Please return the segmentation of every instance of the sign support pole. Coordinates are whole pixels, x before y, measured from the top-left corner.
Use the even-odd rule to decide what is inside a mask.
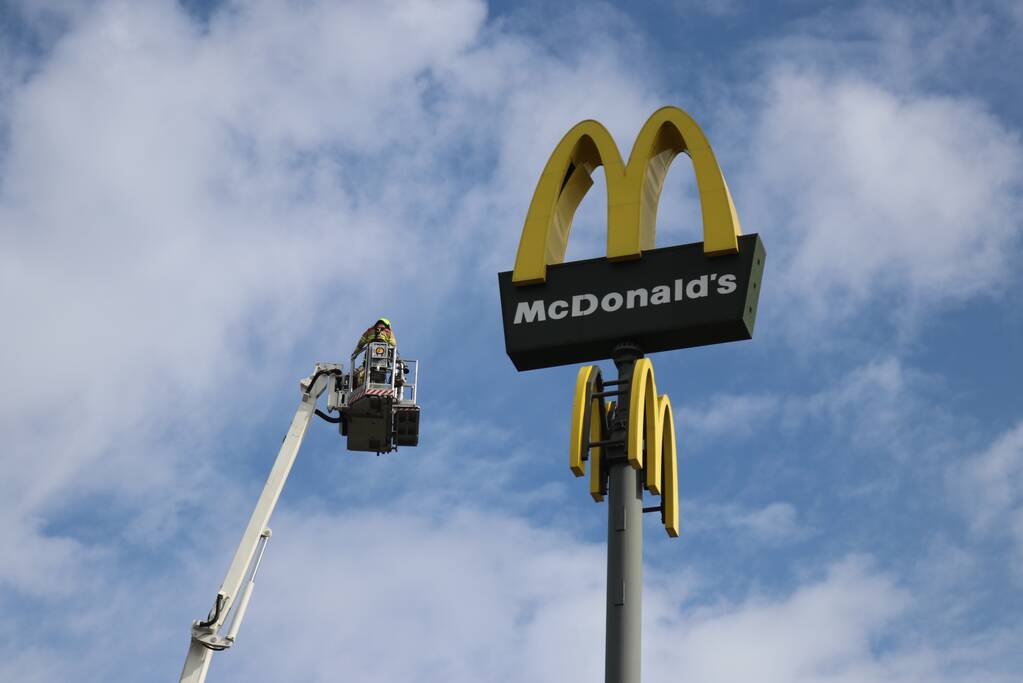
[[[618,441],[621,445],[609,446],[606,451],[608,472],[608,527],[605,683],[640,683],[641,657],[642,544],[643,540],[643,489],[639,472],[629,465],[625,446],[628,428],[630,386],[635,362],[643,355],[640,349],[632,344],[622,344],[615,348],[613,358],[618,371],[618,399],[611,428],[610,441]]]

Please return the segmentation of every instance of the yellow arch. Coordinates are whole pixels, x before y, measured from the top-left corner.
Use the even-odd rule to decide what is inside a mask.
[[[663,521],[666,531],[670,537],[677,538],[680,533],[679,492],[678,483],[677,445],[672,410],[667,396],[662,396],[663,414],[663,447],[664,451],[663,468],[661,479],[661,498],[663,509]]]
[[[632,467],[644,470],[646,487],[655,495],[660,495],[664,512],[664,524],[669,537],[679,536],[677,449],[675,429],[670,399],[667,395],[657,395],[652,363],[647,357],[636,361],[631,380],[627,445],[628,461]]]
[[[583,432],[588,400],[590,377],[597,366],[584,366],[578,371],[573,400],[572,409],[569,454],[569,468],[576,477],[584,476],[585,471],[583,460],[584,453]]]
[[[642,250],[654,248],[657,204],[669,164],[681,152],[687,152],[692,160],[701,202],[704,232],[704,252],[709,255],[736,253],[741,229],[731,196],[714,154],[703,132],[689,115],[677,107],[663,107],[655,112],[644,124],[633,146],[627,167],[623,162],[617,146],[607,129],[597,121],[587,120],[575,125],[561,140],[551,155],[538,182],[526,216],[513,273],[513,282],[518,285],[545,282],[547,264],[563,263],[574,212],[592,184],[592,173],[599,165],[604,167],[608,199],[607,258],[616,260],[641,257]]]
[[[663,463],[666,459],[673,457],[674,430],[670,400],[667,395],[662,395],[657,398],[656,409],[654,415],[656,435],[653,442],[647,442],[646,464],[644,468],[646,475],[645,480],[646,486],[654,495],[661,495],[663,491],[662,483]],[[647,420],[652,419],[647,414]],[[672,443],[669,445],[669,437]]]
[[[589,443],[597,442],[605,438],[602,415],[602,400],[592,394],[603,389],[601,372],[599,366],[583,366],[578,372],[573,401],[569,453],[569,466],[573,474],[578,477],[584,476],[585,472],[584,458],[590,461],[590,492],[595,501],[599,502],[603,500],[603,480],[601,472],[602,447],[589,448]],[[604,410],[607,415],[615,404],[611,401]],[[584,433],[589,437],[584,439]]]
[[[645,442],[654,461],[659,463],[660,457],[659,427],[657,418],[658,410],[656,387],[651,360],[647,358],[641,358],[635,362],[631,382],[627,447],[628,462],[636,470],[644,467],[643,455]]]

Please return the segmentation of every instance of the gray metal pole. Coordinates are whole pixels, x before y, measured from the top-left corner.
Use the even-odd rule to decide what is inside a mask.
[[[608,477],[608,523],[605,683],[641,683],[641,670],[642,531],[643,513],[641,477],[628,463],[625,445],[607,448]],[[610,438],[625,443],[628,426],[630,384],[619,384],[620,392]],[[631,380],[634,364],[642,354],[635,346],[623,345],[615,349],[614,360],[617,367],[620,381]]]

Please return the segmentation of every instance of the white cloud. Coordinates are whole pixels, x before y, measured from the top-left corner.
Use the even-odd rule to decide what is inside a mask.
[[[754,434],[765,421],[775,416],[781,408],[781,398],[777,396],[741,394],[718,394],[709,398],[705,404],[697,407],[686,405],[679,408],[676,423],[687,437],[691,434],[696,438],[705,440],[724,436],[733,437]]]
[[[674,3],[674,8],[683,19],[688,18],[691,12],[702,12],[713,17],[731,17],[742,11],[744,3],[739,0],[704,0],[701,2],[694,2],[691,0],[682,0]]]
[[[0,484],[0,506],[24,543],[24,559],[5,563],[1,579],[24,591],[43,588],[30,576],[70,575],[75,541],[49,538],[49,520],[91,496],[108,496],[131,513],[137,538],[145,528],[174,532],[182,511],[223,487],[224,463],[208,457],[224,424],[241,416],[258,417],[272,394],[307,372],[315,357],[296,364],[289,356],[296,347],[336,350],[338,329],[357,334],[382,301],[394,302],[392,317],[428,330],[467,253],[481,255],[491,284],[496,242],[508,256],[519,231],[515,221],[494,225],[493,216],[525,202],[544,155],[573,116],[608,112],[610,124],[638,121],[653,105],[637,104],[645,90],[616,60],[616,39],[609,37],[568,63],[525,38],[485,24],[485,5],[469,1],[231,6],[215,13],[202,29],[172,3],[107,2],[65,15],[68,30],[22,82],[5,86],[3,120],[9,123],[10,145],[0,162],[0,314],[9,321],[0,371],[8,390],[0,398],[0,426],[7,437],[7,475]]]
[[[685,671],[690,680],[744,681],[753,678],[763,681],[803,681],[884,680],[885,663],[872,654],[872,640],[906,608],[908,598],[885,577],[872,574],[858,560],[850,560],[831,567],[823,580],[809,583],[781,601],[752,598],[747,602],[699,611],[689,619],[680,618],[680,639],[666,638],[673,630],[658,634],[657,656],[668,660],[662,665],[666,670]]]
[[[596,651],[602,631],[603,558],[599,546],[579,545],[560,533],[535,529],[518,522],[464,510],[450,511],[441,520],[408,515],[357,516],[352,518],[289,516],[276,522],[283,538],[273,552],[292,558],[286,565],[269,558],[260,586],[274,586],[260,595],[259,618],[246,623],[245,655],[232,653],[217,663],[225,680],[246,680],[254,675],[311,680],[333,680],[340,669],[356,680],[410,680],[414,679],[475,680],[485,677],[501,680],[554,680],[582,672],[594,677],[600,673],[601,658],[561,658],[558,652],[569,644]],[[297,633],[281,633],[276,624],[314,623],[321,627],[314,639]],[[267,649],[268,642],[284,637],[276,653]]]
[[[785,430],[813,428],[827,425],[826,433],[833,434],[862,457],[868,455],[892,457],[901,463],[932,464],[954,453],[958,443],[954,438],[961,421],[958,416],[950,414],[941,404],[930,400],[932,393],[943,388],[945,380],[929,374],[891,355],[877,357],[849,370],[834,378],[821,389],[802,396],[790,396],[785,399],[780,426]],[[895,484],[893,471],[887,484]]]
[[[947,473],[947,483],[950,491],[957,500],[975,533],[1011,539],[1018,571],[1023,572],[1023,421],[997,437],[985,451],[972,455],[963,462],[950,466]]]
[[[822,390],[791,403],[785,419],[794,420],[825,416],[843,426],[856,428],[868,424],[872,425],[872,433],[882,433],[887,437],[905,425],[906,413],[913,407],[911,403],[915,397],[914,372],[896,357],[888,356],[873,360],[853,369]]]
[[[784,432],[827,423],[827,430],[855,440],[856,445],[900,456],[932,448],[944,432],[928,426],[929,441],[921,441],[921,420],[923,416],[933,417],[941,411],[938,407],[927,403],[926,396],[940,384],[939,380],[904,362],[894,355],[884,355],[871,359],[831,376],[821,376],[820,381],[804,387],[795,387],[792,392],[773,394],[713,394],[699,405],[687,404],[677,408],[676,425],[683,445],[694,442],[702,449],[707,443],[740,442],[775,431]]]
[[[1014,103],[998,76],[976,78],[994,60],[1012,61],[1023,45],[1006,29],[1008,9],[998,3],[965,6],[894,8],[871,3],[807,13],[785,33],[752,49],[748,57],[763,65],[749,91],[754,96],[723,117],[731,133],[718,143],[734,169],[729,177],[747,230],[763,233],[769,256],[761,328],[775,329],[783,322],[789,339],[809,352],[862,343],[897,343],[916,338],[923,315],[979,297],[998,301],[1018,285],[1018,274],[1009,266],[1020,252],[1023,224],[1019,219],[1023,195],[1023,151],[1017,126],[1011,125]]]
[[[733,504],[682,503],[685,533],[736,534],[745,541],[769,545],[781,545],[801,541],[812,535],[813,531],[800,520],[795,506],[788,502],[775,501],[764,506],[750,509]]]
[[[600,678],[603,666],[604,561],[601,547],[464,507],[439,519],[406,514],[334,516],[286,514],[279,519],[249,616],[235,649],[216,658],[213,671],[220,681],[250,680],[255,676],[315,681],[335,680],[340,670],[353,680],[443,680],[558,681],[570,678]],[[644,598],[644,677],[654,680],[778,681],[957,681],[949,659],[893,635],[912,609],[912,596],[861,558],[848,558],[809,578],[790,593],[768,597],[754,591],[732,602],[695,592],[691,577],[649,572]]]
[[[753,131],[751,154],[756,160],[743,176],[755,188],[755,209],[778,228],[767,235],[774,263],[775,299],[784,300],[786,317],[819,328],[829,320],[842,320],[885,303],[895,309],[915,304],[947,304],[978,295],[997,295],[1005,290],[1011,248],[1018,247],[1020,194],[1023,183],[1023,150],[1018,137],[975,101],[923,93],[896,93],[855,74],[823,74],[807,68],[779,68],[767,82],[764,108]]]
[[[231,681],[258,678],[316,681],[336,680],[340,672],[352,680],[545,681],[600,677],[603,665],[604,552],[601,544],[583,543],[565,533],[463,506],[426,514],[410,505],[332,514],[286,504],[274,520],[274,535],[259,574],[253,601],[235,647],[215,657],[210,680]],[[747,585],[730,598],[715,592],[712,581],[686,570],[684,546],[668,546],[680,558],[669,572],[646,569],[644,600],[644,677],[654,680],[766,681],[893,682],[1011,681],[997,676],[999,655],[1012,645],[970,642],[940,651],[918,644],[929,625],[914,621],[915,596],[863,558],[854,556],[808,572],[793,589],[772,595]],[[15,676],[21,668],[35,672],[39,681],[120,677],[172,676],[178,672],[187,644],[187,619],[206,609],[202,596],[213,597],[215,583],[204,594],[196,584],[219,568],[230,533],[220,533],[208,543],[219,551],[189,560],[185,575],[136,581],[103,591],[103,601],[73,599],[75,647],[83,651],[70,665],[56,640],[42,641],[0,664],[0,675]],[[131,658],[109,658],[109,628],[129,615],[139,627]]]
[[[739,519],[739,524],[743,527],[748,528],[755,536],[773,541],[805,538],[808,531],[799,525],[795,507],[788,503],[780,502],[774,502],[761,509],[742,515]]]

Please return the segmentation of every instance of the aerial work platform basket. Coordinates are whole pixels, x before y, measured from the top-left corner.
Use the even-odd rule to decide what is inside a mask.
[[[347,450],[384,453],[395,450],[400,446],[418,446],[420,409],[417,403],[419,360],[400,358],[396,347],[384,342],[371,342],[361,353],[352,357],[351,371],[336,378],[333,387],[328,386],[328,409],[340,412],[340,433],[347,438]]]

